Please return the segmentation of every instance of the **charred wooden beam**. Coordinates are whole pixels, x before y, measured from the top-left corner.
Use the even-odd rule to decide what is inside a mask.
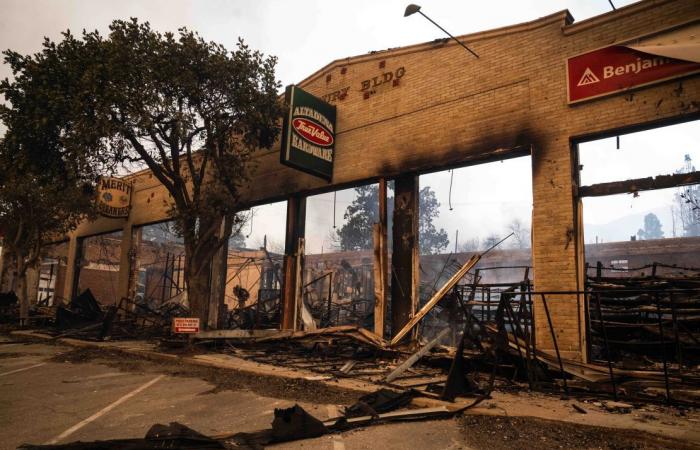
[[[696,184],[700,183],[700,170],[688,173],[668,175],[659,175],[655,177],[651,177],[604,183],[578,187],[579,197],[603,196],[626,193],[633,193],[641,191],[677,187]]]
[[[293,196],[288,199],[287,208],[287,212],[285,246],[285,253],[283,265],[283,271],[284,277],[282,289],[282,312],[281,329],[295,329],[297,307],[296,303],[297,293],[298,257],[299,239],[304,237],[305,212],[306,198],[298,196]]]
[[[386,179],[381,178],[379,182],[378,196],[379,200],[379,223],[375,225],[373,230],[374,254],[374,289],[375,297],[374,320],[374,333],[381,337],[384,338],[384,329],[386,309],[386,294],[388,290],[388,260],[387,237],[387,184]]]
[[[414,311],[417,303],[418,269],[418,216],[419,210],[418,197],[418,177],[414,175],[404,175],[395,179],[395,200],[393,216],[393,243],[391,277],[391,296],[392,300],[391,311],[391,318],[392,334],[402,329],[409,321]]]

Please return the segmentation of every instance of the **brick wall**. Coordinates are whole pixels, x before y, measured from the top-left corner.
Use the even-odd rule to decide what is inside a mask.
[[[572,152],[572,142],[581,137],[669,119],[699,116],[700,77],[696,75],[572,106],[567,105],[565,61],[567,57],[700,18],[697,0],[648,0],[572,25],[567,11],[522,24],[462,37],[481,56],[478,60],[452,41],[442,40],[334,61],[299,84],[318,97],[347,89],[345,98],[332,100],[338,107],[336,163],[332,185],[281,165],[277,150],[257,152],[251,170],[252,177],[266,182],[250,184],[241,197],[245,204],[257,204],[282,199],[294,193],[310,193],[415,171],[427,171],[507,156],[532,149],[533,181],[533,260],[536,290],[577,290],[582,269],[577,264],[578,246]],[[567,356],[582,357],[585,348],[581,308],[576,298],[560,297],[550,305],[560,346]],[[164,219],[168,195],[147,171],[133,177],[136,183],[131,224]],[[541,304],[536,304],[536,316],[538,349],[553,348]],[[77,233],[81,235],[122,227],[121,222],[106,219],[81,226]],[[366,80],[383,79],[385,73],[392,73],[392,81],[365,90]]]

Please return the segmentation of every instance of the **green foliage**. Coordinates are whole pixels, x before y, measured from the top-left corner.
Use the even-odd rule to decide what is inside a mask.
[[[75,53],[73,44],[59,48],[46,39],[43,51],[26,57],[9,50],[4,52],[4,61],[12,70],[15,79],[0,80],[0,92],[7,102],[0,105],[0,120],[8,130],[0,143],[0,226],[2,230],[4,250],[15,259],[16,275],[21,278],[27,268],[35,265],[45,242],[59,238],[77,226],[81,219],[94,214],[93,205],[95,182],[98,174],[110,171],[111,167],[98,158],[88,147],[99,144],[95,141],[85,141],[83,146],[75,145],[74,135],[77,127],[72,112],[74,105],[71,99],[76,90],[77,80],[83,75],[80,64],[70,67],[65,66],[66,59],[71,59]],[[67,42],[72,42],[72,37],[66,33]]]
[[[662,226],[660,221],[656,215],[652,213],[650,213],[644,216],[644,229],[639,229],[637,233],[638,237],[642,240],[660,239],[664,237],[664,234],[662,230]]]
[[[372,235],[372,225],[379,222],[379,207],[378,186],[374,184],[362,186],[355,188],[356,196],[352,202],[346,209],[344,214],[345,224],[336,231],[340,248],[344,251],[368,250],[373,248]],[[388,197],[387,209],[393,210],[393,197]]]
[[[177,34],[156,32],[147,24],[132,20],[112,22],[108,36],[103,37],[97,32],[84,32],[79,39],[66,31],[59,43],[45,40],[42,52],[30,57],[7,51],[7,59],[21,85],[42,86],[44,91],[33,97],[19,90],[17,95],[40,114],[49,111],[48,118],[62,117],[69,125],[54,137],[79,164],[111,169],[120,164],[134,164],[147,167],[169,192],[171,200],[166,204],[185,243],[185,262],[190,304],[198,315],[207,316],[201,303],[206,301],[211,258],[228,236],[220,236],[219,229],[231,230],[240,219],[235,215],[240,187],[245,181],[244,170],[254,149],[271,147],[278,135],[282,106],[278,100],[279,84],[275,78],[276,59],[251,50],[240,40],[233,52],[220,45],[205,41],[195,33],[183,28]],[[12,93],[7,99],[15,106],[15,98]]]
[[[419,197],[420,206],[419,211],[419,241],[421,254],[439,254],[448,246],[449,242],[447,232],[441,228],[438,230],[433,223],[433,219],[439,217],[439,210],[440,204],[437,199],[434,191],[428,185],[420,190]]]
[[[36,267],[46,243],[59,239],[76,227],[81,220],[94,214],[95,170],[99,165],[83,154],[75,154],[63,145],[63,138],[72,125],[58,113],[64,105],[60,96],[51,100],[58,110],[43,112],[32,100],[49,101],[51,96],[47,94],[43,84],[35,80],[50,78],[45,68],[30,66],[27,70],[37,77],[19,77],[12,82],[5,80],[0,83],[0,91],[11,104],[0,106],[0,120],[8,128],[0,143],[0,226],[5,264],[2,269],[12,273],[10,289],[15,290],[20,300],[20,317],[25,318],[28,313],[27,269]],[[18,64],[22,61],[8,54],[5,61],[11,64]]]
[[[336,231],[340,248],[344,251],[373,249],[372,234],[372,225],[379,222],[379,209],[378,186],[373,184],[355,188],[357,196],[347,208],[344,214],[345,224]],[[419,197],[420,206],[419,211],[419,236],[420,250],[422,254],[432,254],[439,253],[445,249],[449,243],[447,232],[442,228],[438,230],[433,223],[433,219],[439,216],[439,209],[440,205],[433,190],[428,186],[420,190]],[[390,195],[387,199],[387,210],[393,211],[394,197]],[[388,226],[391,230],[391,217],[388,217]]]

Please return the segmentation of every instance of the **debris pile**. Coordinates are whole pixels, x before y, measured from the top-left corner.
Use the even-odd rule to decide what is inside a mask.
[[[179,302],[174,300],[164,303],[156,310],[152,309],[143,303],[136,303],[127,298],[122,298],[117,304],[104,307],[95,298],[89,288],[72,300],[68,306],[57,305],[55,315],[55,326],[58,333],[55,337],[64,337],[69,336],[95,340],[118,339],[152,338],[169,334],[172,317],[187,315],[187,309]]]
[[[342,432],[355,428],[396,421],[419,420],[450,417],[461,413],[466,408],[453,408],[439,407],[415,409],[398,409],[407,406],[406,398],[410,403],[410,397],[382,390],[364,397],[356,404],[348,408],[344,416],[331,418],[323,421],[311,415],[296,403],[292,407],[275,409],[271,428],[252,432],[241,432],[210,436],[206,436],[182,424],[175,422],[165,425],[157,424],[152,426],[143,439],[120,439],[89,442],[77,442],[55,445],[37,445],[25,444],[19,447],[20,450],[112,450],[160,449],[165,448],[192,449],[224,449],[228,448],[261,449],[268,445],[318,437],[328,434]]]
[[[5,323],[9,322],[16,321],[19,316],[19,312],[18,299],[16,295],[13,291],[4,293],[0,293],[0,323]]]
[[[592,292],[590,296],[590,315],[593,358],[606,360],[606,340],[611,360],[618,361],[627,368],[661,368],[663,361],[690,368],[700,363],[700,289],[700,276],[655,276],[651,277],[628,277],[624,278],[600,277],[589,280],[588,286]]]

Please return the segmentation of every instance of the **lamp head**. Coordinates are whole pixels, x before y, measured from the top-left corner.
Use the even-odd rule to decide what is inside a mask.
[[[416,12],[420,11],[421,7],[418,5],[413,4],[409,4],[406,8],[405,10],[404,17],[406,17],[416,13]]]

